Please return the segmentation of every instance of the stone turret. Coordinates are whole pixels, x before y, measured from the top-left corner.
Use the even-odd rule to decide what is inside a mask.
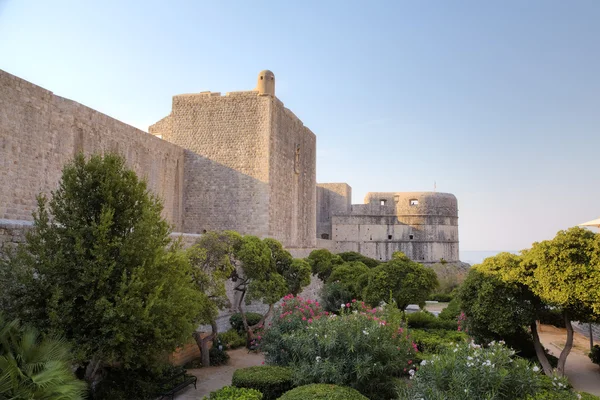
[[[261,95],[265,94],[275,96],[275,77],[273,72],[269,70],[264,70],[259,73],[257,81],[257,86],[255,90],[258,91]]]

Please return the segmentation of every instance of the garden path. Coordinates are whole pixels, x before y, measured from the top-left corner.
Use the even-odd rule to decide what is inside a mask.
[[[186,372],[198,377],[197,389],[194,389],[193,385],[188,387],[180,392],[175,396],[175,400],[197,400],[209,395],[213,391],[217,390],[225,386],[231,385],[233,373],[236,369],[259,365],[265,360],[263,354],[250,353],[244,348],[243,348],[228,351],[230,359],[227,365],[223,366],[202,368],[198,369],[191,369]]]
[[[593,364],[587,355],[589,351],[589,339],[580,334],[575,331],[573,349],[567,358],[565,370],[567,376],[570,382],[576,390],[586,392],[600,396],[600,366]],[[540,330],[540,339],[543,345],[554,355],[558,357],[564,345],[566,338],[566,330],[563,328],[558,328],[553,326],[541,325]]]

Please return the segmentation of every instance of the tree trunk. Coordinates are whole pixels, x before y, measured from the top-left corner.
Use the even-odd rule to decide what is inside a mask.
[[[562,351],[561,351],[557,366],[557,370],[560,375],[564,377],[565,366],[567,357],[572,349],[573,343],[573,329],[570,318],[567,312],[565,310],[563,313],[566,328],[567,332],[567,337],[565,345]]]
[[[218,328],[215,320],[212,320],[211,323],[212,332],[207,336],[203,338],[201,337],[200,332],[194,332],[193,336],[201,352],[201,362],[203,367],[207,367],[210,366],[210,359],[208,343],[216,338],[218,332]]]
[[[553,371],[551,366],[546,355],[543,347],[540,341],[537,328],[537,324],[535,321],[530,325],[531,333],[532,333],[534,346],[537,357],[542,367],[544,373],[548,376],[552,376]]]
[[[101,369],[102,361],[95,356],[89,363],[86,368],[84,378],[88,383],[93,393],[95,387],[99,380],[99,372]]]

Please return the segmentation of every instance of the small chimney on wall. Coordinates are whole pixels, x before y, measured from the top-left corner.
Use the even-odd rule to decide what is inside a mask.
[[[269,70],[264,70],[259,73],[257,81],[257,86],[255,90],[261,95],[266,94],[273,96],[275,96],[275,80],[274,73]]]

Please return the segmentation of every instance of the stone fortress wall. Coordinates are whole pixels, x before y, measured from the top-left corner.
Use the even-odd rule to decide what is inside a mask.
[[[320,184],[318,195],[318,235],[323,238],[329,237],[335,244],[335,248],[338,252],[355,251],[372,258],[384,261],[389,260],[394,252],[401,251],[415,261],[428,264],[439,262],[443,260],[453,263],[459,262],[458,216],[457,198],[452,194],[432,192],[373,192],[367,194],[363,204],[351,205],[351,188],[345,184]]]
[[[109,151],[118,152],[125,156],[127,165],[147,180],[148,188],[162,199],[164,205],[163,216],[178,230],[182,225],[182,214],[184,149],[174,145],[73,101],[55,95],[47,90],[0,70],[0,249],[4,242],[12,243],[23,240],[22,228],[31,225],[32,213],[36,208],[36,196],[41,193],[48,195],[57,188],[63,166],[79,152],[89,154]]]

